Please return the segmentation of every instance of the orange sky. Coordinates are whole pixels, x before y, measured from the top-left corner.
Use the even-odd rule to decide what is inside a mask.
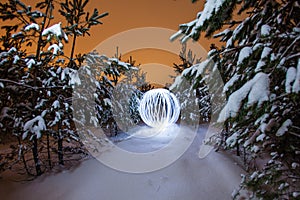
[[[76,49],[92,49],[105,40],[117,34],[121,34],[125,31],[131,30],[135,28],[152,27],[158,27],[165,28],[176,31],[178,30],[178,25],[193,20],[199,11],[203,8],[202,1],[193,4],[190,0],[126,0],[128,1],[120,0],[93,0],[89,3],[92,9],[95,5],[101,11],[105,11],[109,12],[109,16],[103,19],[104,24],[97,28],[93,29],[91,38],[83,39],[87,42]],[[153,82],[164,85],[167,82],[173,81],[167,76],[173,71],[163,66],[172,66],[174,62],[179,63],[179,58],[178,56],[180,48],[179,47],[177,53],[165,51],[168,50],[163,48],[164,52],[160,50],[148,48],[125,52],[125,60],[131,54],[137,62],[142,64],[142,69],[147,71],[147,80]],[[198,42],[208,51],[212,41],[202,39]],[[97,49],[100,52],[112,57],[112,51],[117,47],[113,46],[110,46],[111,50],[107,52],[107,48]],[[133,37],[128,40],[127,43],[135,43],[140,40],[140,43],[135,46],[143,46],[143,39]],[[163,44],[164,41],[168,42],[171,35],[160,39]],[[151,32],[140,36],[147,40],[147,37],[151,36]],[[124,54],[123,50],[124,48],[118,44],[120,53]],[[149,67],[153,65],[153,70]],[[203,53],[199,56],[204,57]]]
[[[84,39],[87,42],[78,48],[83,50],[94,48],[94,45],[115,34],[135,28],[146,27],[161,27],[174,30],[178,30],[178,24],[193,20],[200,8],[200,3],[192,4],[190,0],[120,0],[91,0],[89,6],[92,10],[95,6],[102,12],[109,12],[109,16],[103,18],[104,24],[101,26],[92,30],[92,37]]]
[[[198,12],[203,8],[203,0],[193,4],[190,0],[110,0],[91,0],[88,4],[88,10],[91,11],[95,8],[98,8],[99,12],[109,12],[109,15],[101,20],[105,24],[91,28],[91,36],[83,38],[79,38],[76,47],[76,52],[86,53],[94,49],[105,40],[109,40],[113,36],[136,28],[151,27],[165,28],[169,30],[178,31],[178,25],[193,20]],[[178,62],[179,49],[176,54],[168,52],[162,53],[162,51],[149,48],[144,51],[141,49],[124,53],[121,46],[120,50],[126,59],[130,54],[139,63],[143,64],[152,63],[157,63],[170,66],[175,62]],[[210,41],[201,38],[198,43],[207,50],[212,42],[217,42],[216,40]],[[112,51],[106,52],[106,49],[96,49],[102,53],[113,57]],[[34,6],[37,0],[22,0],[26,3]],[[152,34],[148,32],[145,36],[143,35],[137,36],[146,39]],[[135,43],[137,38],[132,37],[127,43]],[[65,54],[69,54],[70,49],[67,44],[65,51]],[[61,18],[55,16],[55,20],[61,21]],[[169,37],[159,39],[167,41]],[[115,49],[117,48],[111,45],[111,48]],[[3,3],[5,0],[1,0]]]

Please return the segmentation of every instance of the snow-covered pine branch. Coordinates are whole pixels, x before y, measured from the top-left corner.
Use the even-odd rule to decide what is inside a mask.
[[[43,30],[42,35],[43,36],[47,36],[47,40],[51,40],[51,38],[53,38],[57,40],[57,41],[61,41],[63,38],[67,43],[68,41],[68,37],[63,30],[61,26],[61,22],[57,23],[59,24],[55,24]]]
[[[226,120],[231,117],[233,118],[237,116],[239,112],[242,105],[242,102],[248,97],[247,103],[247,107],[249,107],[255,104],[255,103],[259,103],[258,104],[257,106],[261,106],[263,102],[269,100],[269,93],[270,95],[269,86],[269,78],[267,74],[263,73],[257,73],[254,78],[250,80],[246,83],[239,89],[237,90],[229,96],[227,104],[225,106],[221,112],[217,121],[222,122]],[[238,77],[238,75],[235,76]]]
[[[180,30],[172,36],[171,37],[170,39],[173,40],[181,36],[181,42],[185,42],[189,39],[191,39],[198,40],[202,31],[206,31],[206,35],[209,36],[215,31],[220,29],[222,27],[223,21],[228,20],[232,17],[231,16],[230,13],[228,16],[228,10],[233,10],[234,6],[235,3],[230,1],[231,0],[207,0],[204,6],[204,9],[200,12],[198,12],[196,19],[193,20],[187,23],[179,25],[180,29]],[[225,18],[221,19],[216,15],[223,16]]]
[[[40,132],[46,129],[46,127],[45,122],[42,116],[38,116],[26,122],[24,126],[24,132],[22,136],[23,140],[24,139],[27,137],[28,133],[32,133],[33,134],[38,138],[40,138],[42,136],[42,132]]]

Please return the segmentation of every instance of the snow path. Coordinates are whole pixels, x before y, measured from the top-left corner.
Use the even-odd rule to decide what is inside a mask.
[[[114,170],[104,165],[95,159],[90,159],[83,162],[75,169],[56,174],[44,175],[31,182],[22,183],[18,183],[0,180],[0,197],[4,200],[24,200],[28,199],[33,200],[46,200],[50,199],[63,200],[160,200],[177,200],[181,199],[190,200],[220,200],[231,199],[231,194],[234,189],[238,187],[240,180],[240,174],[244,173],[242,169],[234,163],[232,159],[225,154],[216,152],[211,152],[205,159],[199,159],[198,156],[199,147],[206,132],[206,128],[201,127],[195,139],[189,149],[175,162],[169,166],[160,170],[148,173],[136,174],[126,173]],[[128,142],[128,140],[130,145],[130,139],[122,142],[120,144]]]

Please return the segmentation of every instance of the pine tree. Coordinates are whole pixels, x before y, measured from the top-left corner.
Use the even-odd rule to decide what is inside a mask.
[[[248,172],[242,180],[241,188],[245,187],[252,190],[255,196],[267,199],[298,199],[300,194],[300,178],[299,169],[300,165],[299,148],[300,113],[299,106],[300,62],[299,47],[300,29],[299,18],[300,6],[298,1],[257,1],[207,0],[203,11],[198,13],[197,17],[194,21],[180,25],[180,30],[171,38],[174,39],[182,34],[181,42],[191,38],[198,40],[201,32],[205,32],[207,37],[211,37],[215,32],[223,28],[225,29],[214,37],[221,37],[221,41],[226,42],[225,46],[210,50],[208,60],[213,60],[225,84],[222,89],[227,101],[225,105],[221,107],[218,119],[219,123],[225,123],[221,145],[227,149],[235,148],[238,153],[242,153]],[[197,83],[202,78],[193,73],[193,79]],[[235,21],[235,14],[241,15],[242,20]],[[234,196],[238,196],[238,191]],[[187,73],[186,69],[183,74]]]
[[[186,43],[183,43],[182,46],[182,48],[179,54],[179,57],[182,63],[180,64],[178,64],[174,63],[173,66],[174,70],[178,76],[180,74],[184,71],[182,70],[184,70],[192,66],[193,64],[198,63],[202,60],[200,59],[196,59],[196,55],[193,55],[193,52],[189,49],[187,53],[187,50]]]
[[[184,44],[183,42],[181,52],[179,53],[179,57],[182,62],[183,63],[179,64],[174,63],[173,67],[176,74],[178,75],[182,74],[183,75],[178,77],[182,78],[189,80],[189,84],[190,84],[194,85],[192,89],[193,90],[188,92],[194,92],[196,97],[197,104],[199,104],[199,109],[200,119],[198,119],[194,116],[198,116],[198,111],[196,110],[192,110],[192,109],[187,113],[190,113],[190,120],[200,120],[201,123],[206,123],[211,120],[210,119],[211,106],[210,105],[210,98],[208,89],[205,83],[205,82],[198,83],[197,86],[195,85],[191,83],[193,75],[190,73],[185,73],[189,71],[191,72],[192,66],[195,67],[194,65],[200,63],[202,59],[196,59],[196,54],[195,56],[191,50],[187,51],[185,42]],[[181,106],[182,109],[189,109],[189,105],[193,104],[194,99],[190,99],[188,98],[183,101],[183,102]],[[185,93],[192,88],[186,87]],[[171,88],[171,89],[175,89],[175,83]],[[183,86],[182,84],[181,89],[184,90]],[[176,79],[176,76],[172,77],[172,78]],[[182,72],[185,71],[184,75]],[[187,102],[187,101],[191,101],[192,102]]]

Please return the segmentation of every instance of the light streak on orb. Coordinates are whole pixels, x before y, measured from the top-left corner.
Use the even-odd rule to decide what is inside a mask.
[[[174,123],[178,120],[180,112],[180,105],[178,100],[174,94],[169,91],[165,89],[159,88],[155,89],[153,89],[146,92],[143,96],[140,102],[139,108],[139,112],[142,119],[148,126],[155,128],[163,128],[168,126]]]

